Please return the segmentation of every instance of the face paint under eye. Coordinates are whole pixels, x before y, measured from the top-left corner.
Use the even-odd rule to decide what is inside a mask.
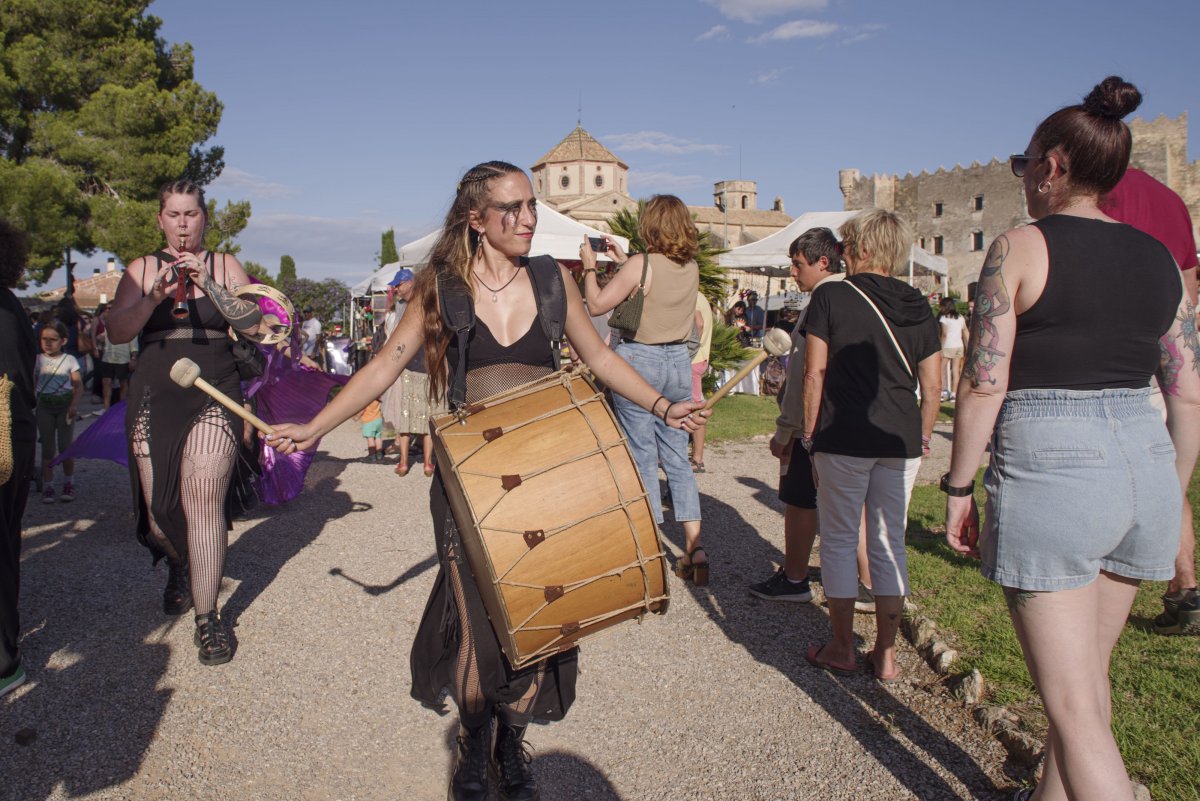
[[[519,209],[510,209],[505,209],[502,219],[502,230],[506,232],[515,227],[519,213]]]

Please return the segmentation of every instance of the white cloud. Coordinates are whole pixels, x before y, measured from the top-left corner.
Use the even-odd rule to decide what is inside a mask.
[[[801,11],[823,10],[828,4],[827,0],[705,0],[706,3],[715,7],[726,17],[746,22],[757,22],[765,18]]]
[[[775,83],[782,76],[785,71],[784,69],[773,69],[758,75],[751,79],[750,83],[757,85],[767,85]]]
[[[278,198],[295,196],[300,194],[299,190],[281,183],[271,181],[262,176],[227,165],[219,176],[211,185],[210,193],[214,192],[242,199],[247,195],[253,198]]]
[[[649,191],[658,192],[681,192],[711,183],[704,176],[696,175],[683,175],[658,171],[643,171],[631,170],[629,176],[630,184]]]
[[[666,133],[655,131],[641,131],[628,133],[609,134],[599,137],[615,152],[640,151],[671,155],[680,155],[694,153],[721,153],[727,149],[726,145],[704,143],[673,136]]]
[[[697,37],[695,41],[703,41],[718,38],[726,38],[729,33],[728,27],[724,25],[716,25],[704,33]]]
[[[772,41],[786,41],[801,38],[821,38],[829,36],[837,32],[841,27],[835,23],[801,19],[784,23],[760,35],[750,39],[750,43],[762,43]]]

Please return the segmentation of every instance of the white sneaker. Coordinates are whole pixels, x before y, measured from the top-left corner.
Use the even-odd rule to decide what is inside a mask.
[[[52,485],[48,484],[44,487],[42,494],[42,504],[53,504],[57,500],[55,491]]]

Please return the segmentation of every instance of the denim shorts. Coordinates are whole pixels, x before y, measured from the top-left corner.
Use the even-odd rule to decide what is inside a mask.
[[[629,446],[647,491],[656,523],[664,522],[658,477],[660,465],[667,478],[672,502],[673,515],[676,522],[701,521],[701,511],[697,485],[687,454],[689,435],[685,430],[668,427],[659,416],[651,413],[614,392],[613,403],[615,413],[626,435]],[[690,358],[685,344],[653,345],[624,341],[615,346],[616,353],[627,362],[660,394],[673,402],[690,400],[692,375]]]
[[[1175,450],[1159,412],[1151,406],[1152,388],[1087,391],[1030,389],[1008,392],[1000,411],[992,440],[992,458],[983,480],[988,497],[979,544],[984,576],[1004,586],[1033,591],[1058,591],[1085,586],[1097,578],[1101,570],[1132,579],[1167,580],[1174,575],[1174,560],[1179,541],[1182,499],[1175,467]]]

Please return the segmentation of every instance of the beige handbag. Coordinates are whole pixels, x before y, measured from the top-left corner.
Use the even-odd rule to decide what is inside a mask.
[[[0,375],[0,486],[6,484],[12,477],[14,470],[14,456],[12,440],[12,394],[14,390],[14,382],[5,375]]]

